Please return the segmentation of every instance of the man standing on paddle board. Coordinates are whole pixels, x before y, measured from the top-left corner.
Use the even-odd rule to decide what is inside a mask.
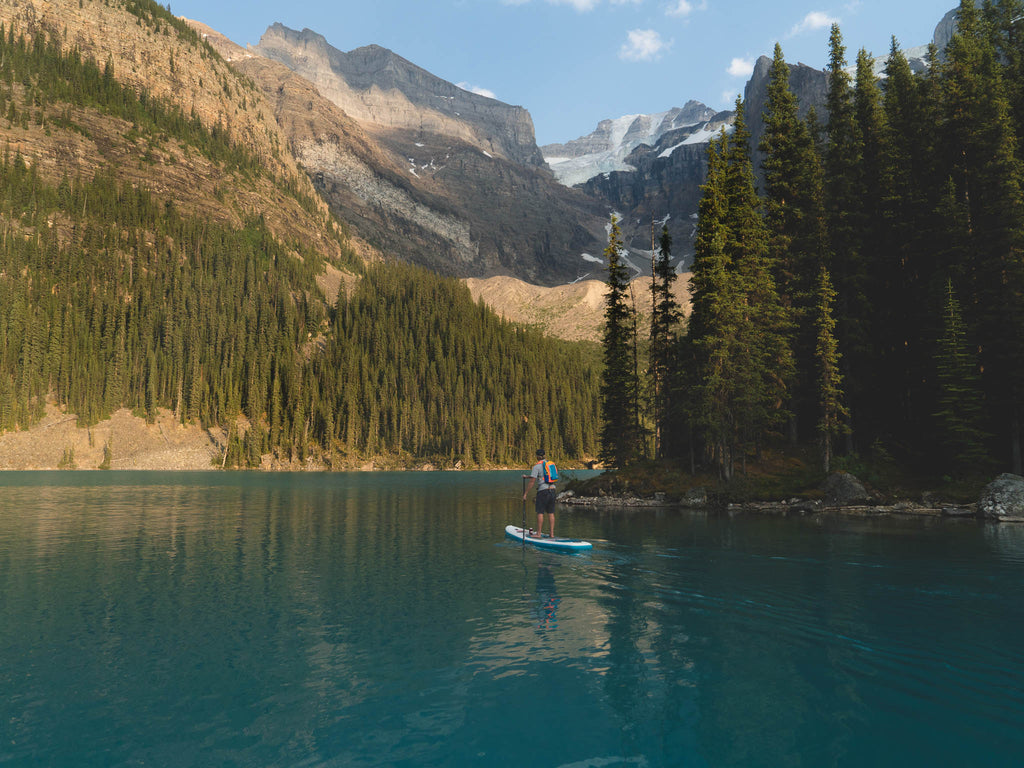
[[[543,516],[547,513],[549,522],[549,536],[554,539],[555,503],[556,489],[554,480],[546,478],[545,467],[545,449],[538,449],[536,453],[537,461],[533,466],[530,475],[523,475],[524,478],[530,477],[530,483],[526,486],[523,496],[524,502],[534,484],[538,483],[538,490],[536,495],[535,504],[538,519],[536,533],[538,537],[542,537],[543,523]]]

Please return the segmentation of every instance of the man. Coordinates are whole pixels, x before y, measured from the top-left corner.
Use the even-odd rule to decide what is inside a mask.
[[[549,536],[554,539],[554,526],[555,516],[554,512],[556,491],[554,480],[546,477],[545,466],[545,452],[543,448],[536,451],[537,461],[533,466],[530,475],[523,475],[524,479],[529,477],[530,481],[524,491],[523,497],[524,503],[535,482],[538,486],[535,502],[535,506],[537,514],[537,522],[536,537],[543,537],[543,516],[548,515],[549,527]]]

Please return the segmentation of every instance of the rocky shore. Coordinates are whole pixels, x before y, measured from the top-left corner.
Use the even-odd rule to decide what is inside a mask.
[[[163,412],[151,423],[123,408],[109,419],[87,428],[79,426],[77,418],[49,404],[44,418],[29,429],[0,435],[0,470],[96,469],[187,470],[221,469],[227,437],[223,430],[182,425],[168,410]],[[884,500],[869,491],[853,474],[838,472],[830,475],[820,490],[821,498],[795,498],[722,503],[711,497],[706,489],[695,488],[676,498],[663,493],[603,492],[598,496],[570,490],[561,492],[558,500],[565,505],[616,508],[653,508],[714,509],[730,514],[748,514],[800,517],[829,514],[869,517],[975,518],[1006,523],[1024,523],[1024,477],[1004,473],[987,485],[976,503],[968,504],[944,501],[925,496],[919,500]],[[299,467],[265,458],[262,470],[371,470],[393,468],[367,461],[349,466],[314,466],[308,463]],[[416,469],[432,470],[441,468],[425,463]]]
[[[856,477],[847,473],[835,473],[825,482],[823,499],[806,499],[794,498],[776,501],[753,501],[716,504],[703,489],[693,489],[680,499],[670,499],[665,493],[658,493],[646,498],[631,494],[610,494],[599,496],[588,496],[565,490],[557,499],[565,505],[615,508],[664,507],[688,509],[716,509],[729,514],[752,514],[788,517],[802,517],[825,514],[837,514],[865,517],[882,517],[975,518],[998,522],[1024,522],[1024,476],[1002,474],[986,487],[977,504],[962,504],[925,499],[919,502],[905,500],[882,502],[872,497]]]

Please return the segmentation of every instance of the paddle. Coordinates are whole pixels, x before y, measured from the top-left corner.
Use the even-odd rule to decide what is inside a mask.
[[[525,475],[522,479],[523,490],[522,513],[522,530],[523,534],[522,539],[522,545],[525,549],[526,539],[526,497],[526,479]]]

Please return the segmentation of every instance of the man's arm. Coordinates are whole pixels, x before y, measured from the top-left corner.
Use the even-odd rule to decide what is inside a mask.
[[[525,501],[530,491],[536,483],[536,478],[532,475],[523,475],[524,479],[528,477],[530,478],[530,482],[526,485],[523,496],[523,500]]]

